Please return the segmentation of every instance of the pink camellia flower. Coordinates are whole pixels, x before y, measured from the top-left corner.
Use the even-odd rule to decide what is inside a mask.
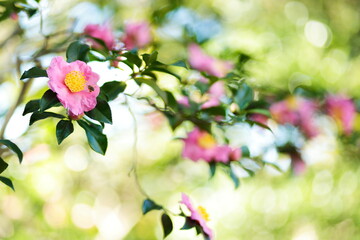
[[[189,56],[189,62],[192,68],[193,68],[199,71],[206,72],[207,74],[221,78],[226,76],[229,71],[233,68],[233,64],[227,61],[222,61],[214,58],[205,54],[199,46],[195,44],[190,44],[188,48]]]
[[[107,23],[102,25],[96,24],[89,24],[85,27],[84,32],[84,34],[99,39],[103,41],[108,49],[111,50],[115,47],[115,39],[110,24]],[[93,39],[89,38],[88,40],[95,49],[102,49],[103,47],[102,45],[97,42]]]
[[[227,145],[218,145],[213,137],[208,133],[197,128],[196,128],[191,132],[189,133],[187,137],[184,141],[185,145],[182,154],[183,157],[188,158],[194,161],[204,160],[207,162],[219,162],[228,163],[233,160],[238,160],[241,156],[241,149],[234,149]]]
[[[202,106],[203,109],[212,107],[219,106],[221,102],[220,103],[220,99],[224,96],[225,96],[225,91],[224,82],[222,81],[217,81],[209,88],[208,92],[209,100],[206,101]]]
[[[186,194],[182,193],[182,200],[180,203],[184,204],[188,209],[190,211],[190,215],[189,218],[193,221],[194,221],[196,225],[200,227],[202,231],[206,238],[210,240],[214,239],[213,233],[211,229],[207,226],[207,222],[209,221],[209,216],[204,207],[200,206],[196,209],[189,198]]]
[[[49,78],[48,84],[51,90],[57,94],[57,97],[62,104],[69,112],[69,116],[75,119],[83,114],[87,111],[89,111],[95,108],[97,103],[96,98],[99,94],[100,90],[97,84],[99,79],[99,75],[93,72],[90,67],[85,62],[79,61],[68,63],[63,60],[61,56],[53,58],[47,70],[47,74]]]
[[[356,114],[356,108],[354,102],[350,99],[344,96],[336,95],[331,95],[333,96],[328,96],[326,100],[326,110],[328,113],[335,121],[341,131],[348,135],[353,131],[354,126],[354,122]]]
[[[14,12],[13,11],[10,15],[10,18],[15,21],[17,21],[19,18],[18,13]]]
[[[314,123],[314,115],[316,110],[316,106],[314,102],[300,97],[291,96],[284,100],[273,104],[270,108],[271,114],[275,121],[281,124],[287,123],[292,125],[297,126],[303,131],[306,136],[310,138],[314,137],[319,133]]]
[[[268,117],[268,116],[262,114],[256,113],[252,114],[251,114],[249,118],[250,120],[261,123],[262,124],[267,125],[267,122],[269,118]]]
[[[152,40],[151,30],[149,24],[146,22],[135,22],[131,23],[127,23],[125,26],[124,35],[122,39],[125,45],[125,48],[129,50],[136,48],[140,49],[144,47],[149,44]]]

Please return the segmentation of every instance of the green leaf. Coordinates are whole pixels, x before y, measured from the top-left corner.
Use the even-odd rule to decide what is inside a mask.
[[[165,213],[163,213],[161,217],[161,219],[164,235],[164,239],[171,233],[173,229],[173,225],[170,217]]]
[[[97,98],[97,103],[96,107],[92,110],[85,113],[87,116],[91,118],[100,122],[102,122],[112,124],[112,117],[111,110],[109,105],[106,101],[99,98]]]
[[[22,115],[24,116],[29,113],[34,112],[39,110],[40,106],[40,99],[36,99],[38,100],[32,100],[30,101],[26,104]]]
[[[142,212],[144,215],[150,211],[153,210],[159,210],[163,209],[162,206],[161,206],[157,204],[153,201],[151,199],[148,199],[144,200],[142,207]]]
[[[180,230],[187,230],[197,226],[198,224],[197,222],[188,217],[186,217],[185,220],[185,222],[183,226]]]
[[[11,150],[17,154],[20,164],[21,163],[23,158],[23,154],[22,152],[16,144],[9,140],[1,139],[0,142],[0,144],[2,144],[6,146]]]
[[[188,65],[187,65],[186,61],[182,60],[180,60],[178,61],[169,65],[173,66],[182,67],[188,69],[189,69]]]
[[[44,70],[40,68],[36,67],[32,67],[32,68],[28,70],[23,73],[20,79],[21,80],[29,78],[47,77],[48,77],[46,70]]]
[[[238,188],[240,184],[240,180],[239,179],[230,167],[230,176],[235,186],[235,190],[236,189]]]
[[[37,121],[51,117],[58,118],[63,119],[61,118],[66,118],[63,115],[51,112],[40,112],[36,111],[31,115],[29,124],[30,126]]]
[[[168,103],[167,95],[165,91],[161,90],[154,80],[142,78],[136,78],[135,80],[142,83],[147,84],[149,86],[161,97],[165,104],[169,104]]]
[[[211,162],[209,163],[210,171],[210,178],[211,178],[215,175],[216,169],[216,163],[215,162]]]
[[[158,53],[159,52],[155,51],[150,54],[144,54],[142,55],[143,59],[147,66],[152,64],[153,63],[157,60]]]
[[[126,57],[129,62],[130,60],[130,62],[135,64],[138,68],[140,68],[142,64],[142,61],[136,53],[130,51],[125,53],[122,56]]]
[[[224,116],[226,115],[226,111],[223,107],[219,106],[215,106],[215,107],[206,108],[201,110],[201,112],[206,113],[210,115],[217,116]]]
[[[126,82],[112,81],[110,82],[106,82],[100,89],[101,93],[104,93],[107,97],[109,101],[114,100],[118,95],[124,91],[126,87]]]
[[[270,131],[271,132],[272,132],[271,128],[264,124],[259,122],[250,120],[246,120],[246,122],[250,124],[251,126],[256,125],[257,125]]]
[[[250,104],[254,97],[254,94],[252,88],[249,87],[246,83],[242,83],[240,87],[237,91],[235,96],[235,100],[238,105],[240,109],[240,110],[244,110]]]
[[[242,146],[241,149],[241,154],[242,152],[241,156],[244,157],[250,157],[250,152],[248,147],[246,146]]]
[[[77,123],[85,130],[89,145],[94,151],[103,155],[105,155],[107,147],[108,144],[106,135],[103,134],[99,129],[89,125],[88,123],[82,120],[77,121]]]
[[[269,110],[265,109],[251,109],[247,111],[247,113],[254,114],[254,113],[256,114],[260,114],[268,117],[271,118],[271,115]]]
[[[57,125],[56,128],[56,135],[58,144],[60,145],[64,139],[70,135],[74,130],[74,128],[72,122],[69,120],[60,120]]]
[[[11,180],[8,178],[1,176],[0,177],[0,181],[2,182],[13,190],[15,191],[15,189]]]
[[[42,112],[54,106],[59,103],[59,101],[56,93],[49,89],[45,92],[40,100],[40,111]]]
[[[165,92],[167,96],[167,101],[168,101],[167,105],[173,109],[175,111],[179,110],[178,109],[178,104],[175,98],[171,92],[167,91],[165,91]]]
[[[0,173],[2,173],[8,166],[8,165],[1,157],[0,159]]]
[[[86,44],[82,43],[79,41],[75,41],[70,44],[66,52],[67,62],[73,62],[77,60],[84,61],[82,62],[86,62],[88,61],[88,57],[87,55],[90,50],[90,47]]]

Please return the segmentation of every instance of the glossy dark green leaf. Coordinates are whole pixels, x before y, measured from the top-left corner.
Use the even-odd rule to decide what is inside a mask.
[[[161,219],[164,235],[164,239],[172,232],[173,228],[173,226],[171,218],[165,213],[163,213],[161,217]]]
[[[118,95],[124,91],[126,87],[126,83],[124,82],[116,81],[112,81],[110,82],[106,82],[100,89],[102,94],[103,92],[107,97],[109,101],[114,100]]]
[[[184,60],[180,60],[176,62],[169,65],[173,66],[182,67],[188,69],[189,69],[189,68],[187,64]]]
[[[197,226],[198,224],[197,222],[188,217],[186,217],[185,220],[185,222],[182,228],[180,229],[183,230],[187,230]]]
[[[112,117],[111,110],[109,105],[106,101],[99,98],[97,98],[97,103],[96,107],[92,110],[85,113],[87,116],[91,118],[100,122],[102,122],[112,124]]]
[[[272,132],[271,128],[264,124],[259,122],[250,120],[246,120],[246,122],[250,124],[251,126],[253,125],[257,125],[270,131],[271,132]]]
[[[215,175],[216,171],[216,163],[215,162],[211,162],[209,163],[210,173],[210,178],[211,178]]]
[[[0,144],[3,144],[4,145],[17,154],[20,164],[21,163],[23,158],[23,154],[19,147],[16,144],[9,140],[1,139],[0,142]]]
[[[155,51],[150,54],[144,54],[142,55],[143,59],[146,64],[147,65],[151,65],[153,63],[157,60],[158,53],[159,52]]]
[[[40,99],[36,99],[38,100],[32,100],[28,102],[25,106],[23,113],[23,116],[27,115],[26,114],[34,112],[39,110],[40,108]]]
[[[142,212],[144,215],[150,211],[153,210],[159,210],[163,209],[162,206],[161,206],[157,204],[153,201],[151,199],[148,199],[144,200],[142,207]]]
[[[251,109],[247,111],[247,113],[254,114],[254,113],[256,114],[260,114],[270,118],[271,116],[270,112],[268,111],[270,110],[264,109]]]
[[[146,84],[152,88],[163,100],[165,104],[168,104],[168,101],[166,92],[159,88],[159,87],[155,81],[150,79],[140,78],[136,78],[135,80],[142,83]]]
[[[0,175],[8,166],[8,165],[1,157],[0,160]]]
[[[11,180],[8,178],[1,176],[0,177],[0,181],[2,182],[13,190],[15,191],[15,189]]]
[[[167,96],[167,105],[175,111],[177,111],[178,107],[178,104],[175,98],[171,92],[167,91],[165,91],[165,92]]]
[[[130,51],[125,53],[122,56],[126,57],[128,61],[129,61],[134,64],[138,67],[141,67],[142,63],[142,61],[136,53]]]
[[[242,146],[241,149],[242,155],[241,153],[242,157],[250,157],[250,151],[248,147],[246,146]]]
[[[217,116],[224,116],[226,115],[226,111],[225,108],[224,108],[220,106],[216,106],[214,107],[206,108],[201,111],[204,113],[206,113],[210,115]]]
[[[62,118],[66,118],[63,115],[51,112],[40,112],[36,111],[31,115],[29,124],[30,126],[37,121],[45,119],[50,117],[62,119]]]
[[[86,44],[82,43],[79,41],[75,41],[70,44],[66,52],[67,62],[73,62],[77,60],[84,61],[82,62],[86,62],[89,60],[87,55],[90,50],[90,47]]]
[[[235,188],[238,188],[240,184],[240,180],[239,179],[231,168],[230,169],[230,176],[235,186]]]
[[[40,100],[40,111],[42,112],[54,106],[59,103],[59,101],[56,93],[49,89],[45,92]]]
[[[254,94],[252,88],[249,87],[246,83],[242,83],[238,90],[237,91],[235,96],[235,100],[238,105],[240,109],[240,110],[244,110],[250,104],[254,97]]]
[[[94,151],[103,155],[105,155],[108,144],[107,138],[99,129],[94,127],[90,125],[86,122],[82,120],[77,121],[77,123],[85,130],[88,142],[90,146]]]
[[[74,130],[74,128],[72,122],[69,120],[60,120],[57,125],[56,128],[56,135],[58,144],[60,145],[64,139],[70,135]]]
[[[46,70],[44,70],[40,68],[36,67],[32,67],[32,68],[28,70],[23,73],[20,79],[21,80],[29,78],[47,77],[48,77]]]

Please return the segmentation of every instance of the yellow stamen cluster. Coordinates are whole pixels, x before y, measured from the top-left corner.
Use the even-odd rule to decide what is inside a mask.
[[[200,214],[205,221],[209,221],[210,219],[209,215],[204,207],[200,206],[198,208],[199,215]]]
[[[72,71],[67,74],[64,81],[66,86],[68,87],[71,92],[79,92],[85,89],[86,84],[86,80],[85,77],[82,72],[78,71]]]
[[[198,139],[198,143],[201,147],[206,149],[214,147],[216,145],[216,141],[215,140],[210,134],[206,133],[204,134]]]

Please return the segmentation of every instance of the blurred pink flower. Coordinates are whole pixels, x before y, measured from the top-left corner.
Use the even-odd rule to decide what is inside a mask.
[[[189,198],[186,194],[182,193],[182,200],[180,203],[184,204],[188,209],[190,212],[190,216],[189,218],[194,221],[200,226],[203,233],[210,240],[214,239],[213,233],[211,229],[207,226],[207,221],[209,221],[209,216],[205,209],[201,206],[200,206],[196,209]]]
[[[306,136],[310,138],[315,136],[319,133],[314,123],[314,117],[316,109],[316,105],[313,101],[305,99],[300,97],[291,96],[286,99],[282,101],[275,103],[270,107],[270,111],[272,116],[277,123],[283,124],[287,123],[292,125],[297,126],[303,131]]]
[[[356,108],[354,102],[350,99],[344,96],[336,95],[331,95],[333,96],[328,96],[326,100],[326,110],[330,116],[334,119],[338,126],[341,131],[348,135],[353,131],[354,126],[354,122],[356,114]]]
[[[108,49],[111,50],[115,47],[115,38],[112,31],[111,25],[107,23],[102,25],[96,24],[89,24],[85,27],[84,32],[84,34],[99,39],[103,41]],[[93,39],[89,38],[88,40],[91,44],[94,49],[101,49],[104,47],[103,46]]]
[[[146,22],[135,22],[133,23],[127,23],[125,26],[124,35],[122,39],[125,45],[125,48],[129,50],[136,48],[142,48],[149,44],[152,40],[151,30],[149,24]]]
[[[226,76],[229,71],[233,68],[233,64],[227,61],[222,61],[212,57],[205,54],[199,46],[195,44],[190,44],[188,48],[189,56],[189,62],[192,68],[202,72],[206,72],[207,74],[221,78]]]
[[[269,118],[266,116],[262,114],[256,113],[252,114],[251,114],[249,118],[250,120],[261,123],[262,124],[267,125],[267,122]]]
[[[221,102],[220,103],[220,99],[224,96],[225,96],[225,91],[224,82],[222,81],[218,81],[211,85],[211,86],[208,91],[209,98],[202,106],[203,109],[212,107],[219,106]]]
[[[14,12],[13,11],[10,15],[10,18],[15,21],[17,21],[19,18],[18,13]]]
[[[100,91],[99,87],[96,85],[99,79],[99,75],[93,72],[89,66],[85,62],[79,61],[68,63],[64,61],[61,56],[53,58],[47,70],[47,72],[49,79],[48,84],[51,90],[57,94],[57,97],[62,104],[69,112],[69,116],[75,117],[84,114],[84,112],[89,111],[95,108],[97,103],[96,98]]]
[[[196,128],[191,132],[189,133],[187,137],[184,141],[185,145],[182,154],[183,157],[188,158],[194,161],[204,160],[207,162],[220,162],[227,163],[233,160],[238,160],[241,156],[241,149],[236,150],[227,145],[218,145],[215,140],[210,134],[205,131],[200,130]]]
[[[177,101],[179,105],[180,104],[183,105],[185,107],[190,107],[190,103],[188,97],[184,96],[182,97]]]

